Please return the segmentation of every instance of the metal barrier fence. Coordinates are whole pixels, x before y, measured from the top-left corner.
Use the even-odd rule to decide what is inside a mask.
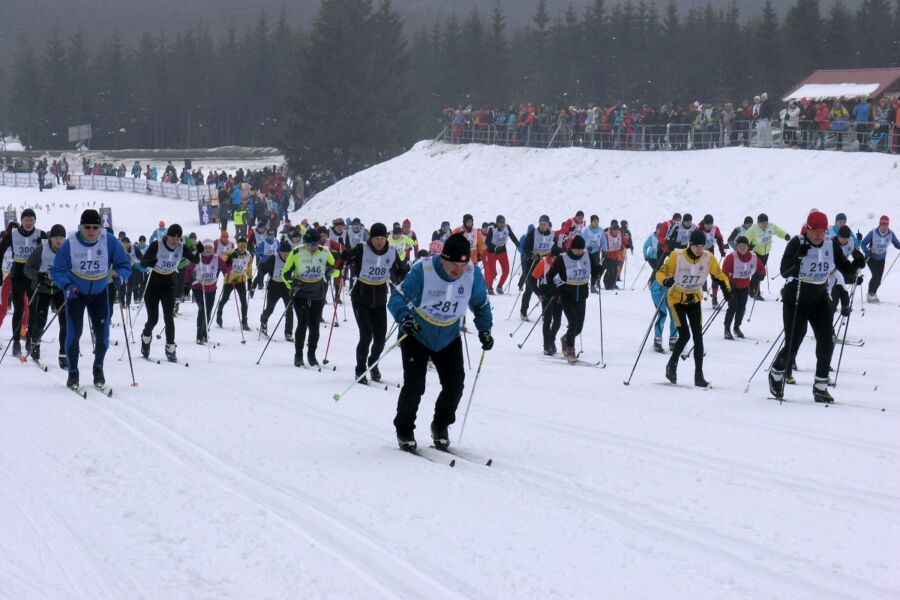
[[[554,125],[536,124],[511,128],[504,125],[486,124],[447,124],[435,140],[454,144],[477,143],[515,147],[555,148],[562,147],[576,147],[629,150],[694,150],[741,146],[817,149],[833,149],[843,151],[870,151],[886,153],[900,153],[900,128],[888,123],[870,122],[829,122],[824,130],[817,122],[801,120],[797,127],[788,126],[785,121],[774,120],[769,122],[749,121],[735,121],[727,128],[720,122],[707,124],[699,127],[691,123],[635,124],[627,126],[602,125],[597,127],[586,127],[563,122]]]
[[[192,185],[177,183],[171,183],[126,177],[72,174],[69,178],[71,184],[77,189],[115,191],[123,191],[191,201],[197,201],[203,198],[217,199],[217,186],[212,184]],[[35,187],[39,186],[37,173],[8,173],[0,173],[0,185],[18,187]],[[54,177],[48,173],[46,182],[54,181]]]

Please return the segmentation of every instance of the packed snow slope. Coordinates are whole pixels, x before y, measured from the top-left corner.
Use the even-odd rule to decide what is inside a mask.
[[[848,336],[866,343],[845,348],[833,407],[811,402],[814,344],[806,339],[798,357],[797,386],[788,386],[786,403],[769,400],[763,371],[744,393],[747,380],[782,327],[776,279],[743,327],[747,340],[725,341],[719,316],[706,337],[708,391],[663,382],[665,356],[645,350],[630,386],[624,386],[653,313],[638,255],[628,261],[622,291],[601,294],[590,298],[582,342],[586,361],[606,360],[606,369],[570,365],[541,355],[539,330],[519,349],[531,323],[518,330],[514,295],[493,296],[496,346],[485,358],[460,449],[494,460],[491,467],[460,459],[454,469],[397,451],[391,424],[398,390],[358,386],[337,403],[331,398],[351,381],[357,333],[351,309],[325,307],[340,327],[321,329],[320,362],[330,333],[329,372],[293,368],[293,345],[284,341],[279,307],[268,323],[275,339],[260,362],[266,339],[253,330],[242,343],[233,299],[224,309],[224,328],[212,327],[213,350],[194,344],[196,307],[183,304],[175,324],[179,358],[191,366],[135,360],[136,387],[132,388],[121,317],[116,313],[105,371],[113,398],[90,391],[85,401],[62,387],[66,376],[53,363],[55,327],[46,336],[47,374],[6,356],[0,374],[0,598],[542,598],[799,598],[884,599],[900,597],[900,402],[896,344],[900,273],[892,273],[879,293],[882,304],[855,305]],[[445,218],[456,224],[467,211],[479,220],[504,213],[517,233],[546,211],[557,224],[576,210],[629,220],[638,242],[670,212],[713,213],[726,232],[745,215],[766,211],[774,222],[795,233],[809,208],[847,212],[852,227],[866,231],[881,213],[895,210],[900,172],[888,157],[749,150],[657,154],[419,146],[408,154],[349,179],[320,194],[297,218],[359,217],[390,222],[409,217],[423,238]],[[85,204],[112,205],[116,229],[147,236],[161,219],[210,236],[215,230],[198,228],[193,204],[128,194],[0,189],[0,205],[39,206],[38,226],[73,225]],[[438,383],[433,371],[419,411],[418,441],[424,447]],[[461,421],[481,353],[475,335],[465,336],[472,362],[459,415]],[[386,357],[381,371],[392,387],[402,379],[399,352]],[[83,382],[90,377],[90,336],[81,337]],[[263,304],[259,293],[250,303],[250,324],[256,327]],[[682,361],[678,377],[690,383],[693,365]],[[162,358],[162,341],[154,338],[151,357]],[[136,330],[146,315],[133,309]],[[785,243],[776,240],[774,265]],[[1,336],[10,335],[8,315]]]

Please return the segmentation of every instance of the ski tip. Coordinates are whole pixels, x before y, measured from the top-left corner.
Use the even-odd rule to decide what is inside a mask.
[[[187,367],[189,367],[189,363],[186,362],[184,366]]]
[[[48,367],[46,366],[42,366],[42,371],[44,372],[48,372]]]
[[[335,402],[337,402],[340,400],[341,396],[341,395],[336,393],[332,396]]]
[[[489,467],[492,466],[492,459],[488,459],[485,464],[485,466]]]
[[[450,468],[455,467],[456,461],[457,460],[453,459],[449,462],[449,466],[452,467]]]
[[[626,381],[623,381],[623,385],[628,386],[630,385],[630,382]]]

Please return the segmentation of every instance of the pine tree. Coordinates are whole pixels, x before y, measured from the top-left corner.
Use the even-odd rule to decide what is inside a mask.
[[[894,52],[894,46],[899,44],[900,34],[893,27],[893,17],[889,0],[863,0],[856,14],[856,23],[857,31],[861,32],[856,41],[858,50],[858,65],[866,67],[883,67],[890,66]]]
[[[38,61],[34,51],[24,39],[19,45],[13,68],[12,79],[12,88],[9,98],[9,107],[10,127],[11,131],[19,136],[22,143],[28,148],[46,137],[48,131],[42,127],[42,117],[38,111],[34,110],[35,104],[42,95],[40,80],[38,76]]]
[[[781,47],[781,32],[777,15],[772,0],[766,0],[761,15],[755,22],[753,28],[752,54],[754,58],[751,71],[754,75],[753,84],[759,94],[770,90],[773,101],[784,86],[781,65],[783,54]]]
[[[823,25],[818,0],[796,0],[795,4],[788,10],[783,24],[784,39],[790,43],[791,50],[784,55],[784,67],[786,81],[793,82],[799,81],[821,65],[821,44],[824,36]]]
[[[608,91],[608,69],[609,29],[604,0],[593,0],[586,10],[583,20],[584,51],[585,57],[584,61],[582,82],[585,96],[590,99],[599,101],[607,97]]]
[[[68,126],[76,124],[68,121],[68,112],[67,67],[65,58],[66,50],[62,36],[58,31],[54,31],[45,48],[41,58],[40,73],[40,84],[42,93],[34,105],[33,110],[39,111],[44,125],[41,136],[36,142],[43,146],[62,148],[68,146]]]
[[[96,121],[94,127],[93,147],[117,148],[128,140],[129,128],[125,125],[130,125],[127,116],[130,111],[127,76],[126,71],[127,67],[123,44],[118,34],[113,34],[109,41],[101,45],[96,54],[93,70],[97,75],[94,89],[96,98],[95,109]]]
[[[835,0],[830,10],[825,26],[825,41],[823,45],[824,57],[824,64],[819,66],[832,69],[853,67],[857,64],[855,45],[855,26],[851,14],[842,0]]]

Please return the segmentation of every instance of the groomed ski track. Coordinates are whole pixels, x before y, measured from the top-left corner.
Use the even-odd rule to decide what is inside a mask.
[[[494,458],[490,469],[458,460],[454,469],[398,453],[391,425],[397,390],[359,386],[336,404],[330,397],[350,382],[357,333],[352,314],[339,310],[329,360],[338,371],[309,372],[292,367],[293,349],[279,329],[260,366],[254,365],[266,341],[250,334],[242,346],[232,306],[224,310],[225,328],[211,328],[212,360],[193,342],[195,307],[183,304],[176,325],[179,360],[190,362],[189,369],[134,360],[139,387],[132,388],[117,311],[105,368],[113,399],[89,389],[86,401],[63,389],[64,375],[49,358],[46,374],[6,357],[0,374],[0,598],[713,598],[893,598],[900,594],[900,500],[896,345],[900,278],[893,274],[879,293],[883,303],[853,314],[850,336],[866,339],[865,347],[845,349],[834,407],[811,402],[813,342],[805,341],[798,358],[797,386],[787,386],[785,404],[769,401],[762,371],[744,395],[746,380],[779,331],[782,305],[774,301],[778,281],[742,329],[755,340],[723,341],[720,316],[706,337],[706,373],[713,390],[661,386],[665,357],[646,350],[630,387],[623,386],[652,312],[644,271],[634,291],[603,292],[605,369],[544,368],[538,329],[522,350],[515,348],[528,329],[509,339],[519,315],[505,321],[516,295],[494,297],[496,347],[486,358],[461,448]],[[197,227],[194,205],[131,195],[0,189],[0,202],[98,201],[114,207],[116,229],[148,235],[160,218],[211,237],[214,229]],[[774,197],[732,209],[689,204],[696,218],[713,211],[725,235],[743,215],[766,210],[781,227],[798,229]],[[652,199],[601,218],[627,217],[639,244],[664,210]],[[864,221],[873,200],[834,196],[813,204],[830,215],[845,210],[853,224]],[[586,361],[600,360],[596,296],[590,297],[583,341]],[[423,238],[445,218],[455,222],[467,208],[437,209],[413,226]],[[438,380],[431,371],[416,434],[424,446]],[[528,224],[500,199],[475,220],[504,212],[517,234]],[[38,216],[38,227],[60,221],[71,227],[80,207]],[[401,378],[399,352],[382,363],[386,380]],[[90,337],[82,337],[82,384],[89,384]],[[679,361],[679,381],[692,382],[692,360]],[[546,206],[556,225],[575,208]],[[250,321],[257,324],[263,301],[259,293],[250,303]],[[636,255],[627,268],[625,286],[630,287],[641,261]],[[475,337],[467,336],[473,367],[481,353]],[[323,328],[318,356],[321,363],[329,329]],[[151,355],[162,355],[162,340],[154,339]],[[408,217],[403,209],[384,220]],[[268,322],[273,332],[281,307]]]

